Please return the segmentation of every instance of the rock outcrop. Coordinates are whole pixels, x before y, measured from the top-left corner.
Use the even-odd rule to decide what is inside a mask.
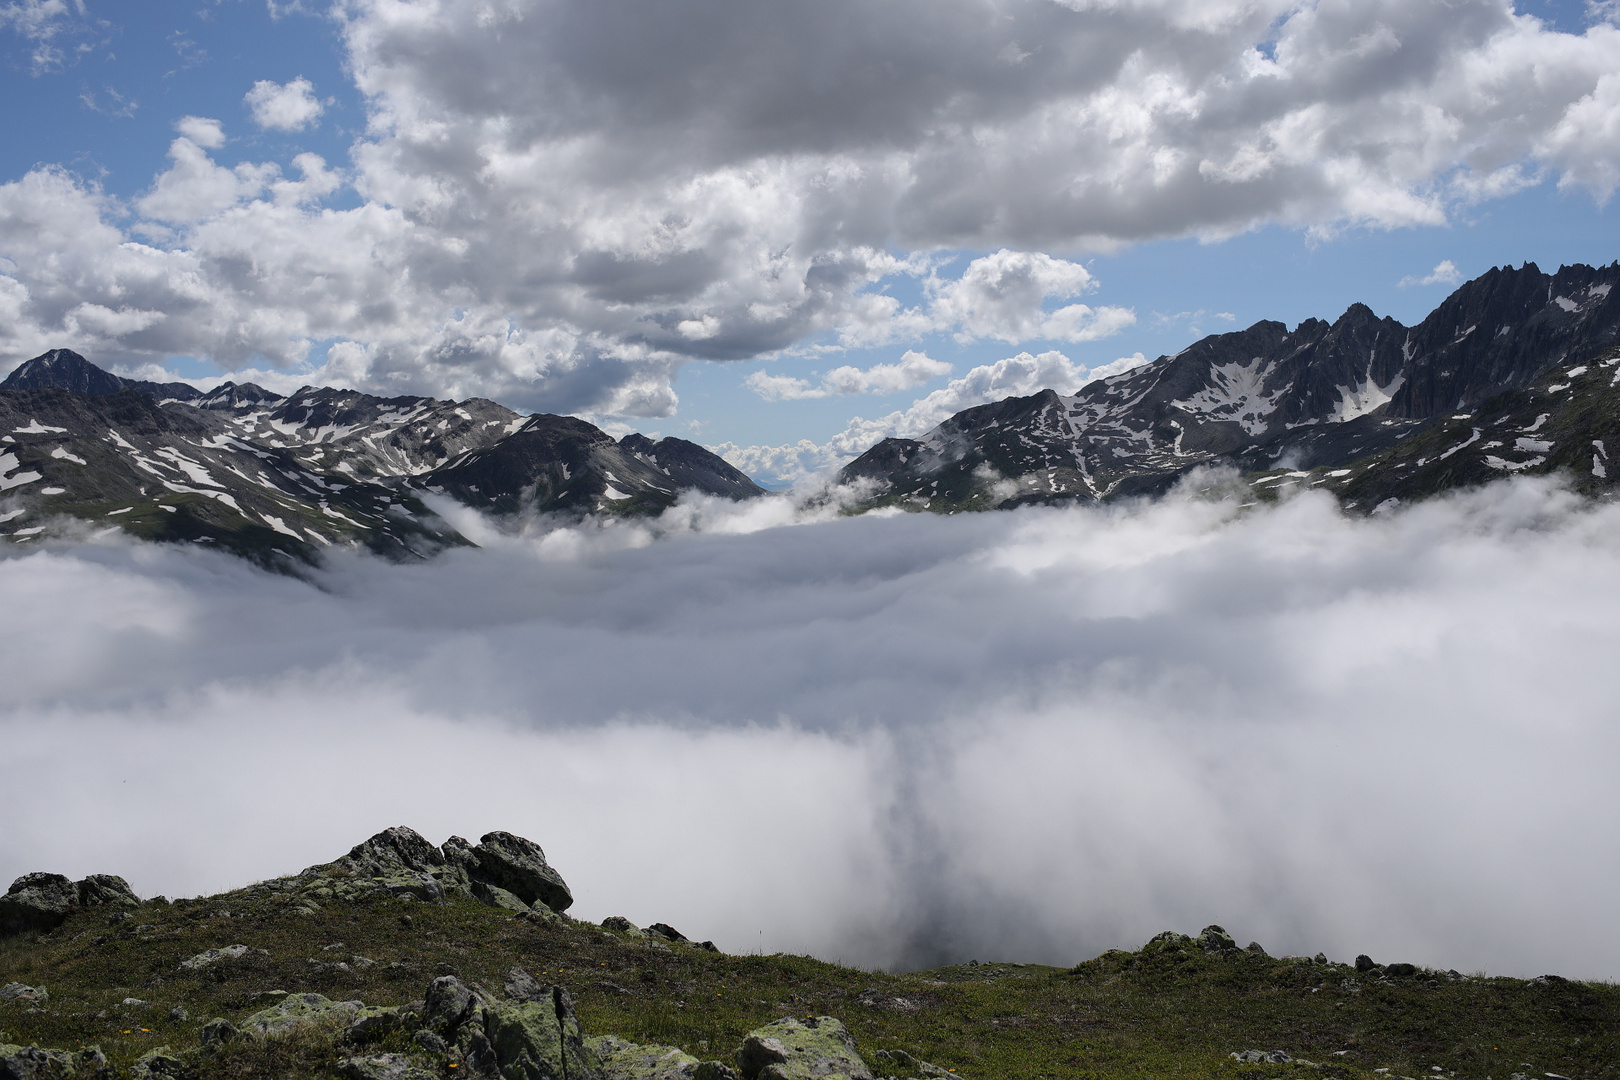
[[[114,875],[94,874],[75,882],[60,874],[36,871],[17,878],[0,901],[0,936],[32,931],[38,932],[49,931],[60,925],[74,912],[83,908],[102,906],[136,907],[140,902],[124,879]]]
[[[857,1052],[854,1040],[842,1022],[829,1016],[804,1019],[786,1018],[750,1032],[738,1052],[737,1059],[743,1080],[874,1080],[873,1073]]]
[[[553,922],[574,900],[561,875],[549,865],[539,844],[506,832],[488,832],[476,846],[454,835],[440,848],[408,827],[398,826],[377,833],[332,862],[309,867],[297,875],[259,883],[251,889],[282,896],[293,911],[313,915],[330,902],[353,902],[380,895],[425,902],[467,896],[542,922]]]

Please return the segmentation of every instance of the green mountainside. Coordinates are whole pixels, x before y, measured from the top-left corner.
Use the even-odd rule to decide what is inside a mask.
[[[1124,1078],[1179,1080],[1417,1079],[1586,1080],[1620,1076],[1620,987],[1548,976],[1525,980],[1387,964],[1267,955],[1256,943],[1242,949],[1218,926],[1193,937],[1165,932],[1134,952],[1112,950],[1069,968],[982,962],[901,974],[868,971],[795,955],[726,955],[661,923],[642,929],[617,916],[594,925],[559,913],[572,899],[536,845],[501,832],[436,848],[409,830],[390,829],[329,864],[212,897],[137,901],[117,877],[25,876],[0,906],[0,1077],[442,1078],[776,1080],[819,1077]]]

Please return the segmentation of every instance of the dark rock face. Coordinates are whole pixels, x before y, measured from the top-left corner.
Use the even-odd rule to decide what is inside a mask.
[[[1619,396],[1606,369],[1620,353],[1620,265],[1564,267],[1551,276],[1530,265],[1493,270],[1458,289],[1418,326],[1409,328],[1354,304],[1333,324],[1308,319],[1293,330],[1271,321],[1197,342],[1184,351],[1061,396],[1052,390],[964,410],[918,439],[886,439],[844,468],[838,481],[856,487],[866,504],[941,511],[1104,499],[1161,492],[1200,465],[1230,465],[1242,473],[1324,469],[1312,479],[1367,509],[1390,497],[1409,497],[1523,471],[1569,470],[1595,492],[1620,481],[1606,463]],[[1456,420],[1478,427],[1477,449],[1440,458],[1455,443]],[[1530,439],[1543,412],[1555,437]],[[1482,422],[1499,432],[1493,444]]]
[[[392,558],[418,558],[468,543],[421,500],[441,493],[493,514],[629,515],[658,513],[692,488],[731,498],[757,497],[763,490],[709,450],[682,440],[629,436],[621,443],[581,419],[544,415],[526,418],[484,398],[450,402],[418,397],[381,398],[348,390],[307,386],[284,398],[256,385],[227,383],[204,395],[189,386],[122,380],[68,350],[54,350],[17,368],[0,389],[0,492],[24,501],[25,517],[11,519],[2,535],[26,537],[63,515],[110,523],[145,539],[216,545],[284,571],[316,560],[328,546],[363,547]]]
[[[572,894],[562,877],[547,863],[543,850],[533,842],[507,832],[497,831],[483,835],[475,851],[478,856],[477,874],[479,879],[506,890],[529,904],[541,903],[555,912],[565,911],[573,902]]]
[[[621,448],[661,470],[679,486],[734,499],[752,498],[766,492],[744,474],[710,451],[694,443],[674,437],[666,437],[656,442],[637,432],[623,437],[619,443]]]
[[[136,907],[140,902],[124,879],[113,875],[91,875],[76,883],[61,874],[37,872],[23,875],[14,881],[5,896],[0,898],[0,936],[30,931],[48,931],[58,926],[74,912],[82,908],[109,905],[123,907]]]
[[[0,385],[0,390],[60,387],[81,394],[93,396],[110,395],[126,390],[133,390],[154,398],[187,401],[201,397],[201,392],[188,384],[180,383],[161,384],[138,380],[128,380],[105,371],[72,350],[54,349],[25,363],[13,371]]]

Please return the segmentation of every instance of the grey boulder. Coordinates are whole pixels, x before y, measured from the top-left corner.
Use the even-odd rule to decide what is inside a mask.
[[[477,868],[470,876],[511,893],[527,904],[541,903],[553,911],[562,912],[572,905],[573,897],[562,877],[549,865],[540,846],[526,839],[507,832],[495,831],[483,835],[474,852],[477,857]]]
[[[853,1038],[837,1018],[825,1016],[805,1019],[785,1018],[750,1032],[736,1056],[742,1080],[874,1080],[873,1074],[857,1051]]]

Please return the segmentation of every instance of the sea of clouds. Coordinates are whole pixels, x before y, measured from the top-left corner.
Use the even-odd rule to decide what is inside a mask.
[[[107,538],[0,558],[0,602],[9,630],[0,658],[0,879],[35,870],[123,873],[143,895],[215,892],[333,858],[380,828],[406,823],[435,840],[504,828],[538,840],[577,893],[576,916],[663,920],[732,952],[792,950],[868,965],[910,968],[971,958],[1065,963],[1214,922],[1277,953],[1356,955],[1507,974],[1620,975],[1620,944],[1607,932],[1620,879],[1620,854],[1609,840],[1620,809],[1620,680],[1620,506],[1585,503],[1549,482],[1519,480],[1370,519],[1345,517],[1328,497],[1306,494],[1271,508],[1181,494],[1137,505],[957,515],[842,516],[789,499],[684,504],[654,522],[559,526],[514,536],[450,510],[483,545],[412,566],[340,557],[308,581],[271,575],[219,554]]]

